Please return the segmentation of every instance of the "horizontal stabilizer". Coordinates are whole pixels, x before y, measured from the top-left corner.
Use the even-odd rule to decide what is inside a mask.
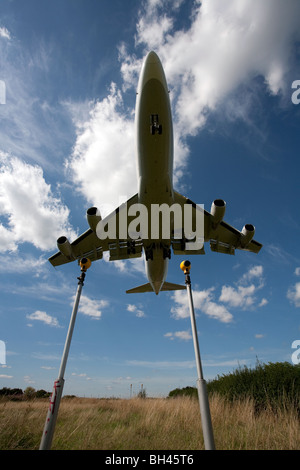
[[[178,290],[182,290],[186,289],[186,286],[176,284],[167,282],[164,282],[163,287],[162,285],[161,291],[169,291]]]
[[[150,283],[147,283],[140,286],[131,289],[126,291],[126,293],[139,293],[154,292],[153,288]],[[176,284],[167,282],[165,282],[160,290],[162,291],[166,291],[181,290],[186,289],[186,286]]]

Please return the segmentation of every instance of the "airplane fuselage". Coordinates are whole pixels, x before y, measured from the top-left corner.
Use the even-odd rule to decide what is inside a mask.
[[[173,185],[172,181],[173,169],[173,131],[171,109],[168,88],[163,68],[157,54],[151,51],[147,56],[143,66],[139,81],[136,104],[136,150],[138,177],[138,201],[145,206],[150,214],[152,204],[165,204],[172,205],[173,201]],[[145,259],[147,276],[156,294],[159,292],[166,278],[168,267],[168,251],[170,247],[170,241],[157,239],[153,240],[149,237],[143,241],[146,255]]]

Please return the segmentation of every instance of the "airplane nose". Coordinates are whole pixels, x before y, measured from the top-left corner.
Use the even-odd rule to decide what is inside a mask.
[[[160,60],[158,56],[154,51],[150,51],[146,57],[140,77],[139,81],[138,92],[142,93],[141,92],[146,84],[151,80],[158,80],[164,87],[167,93],[168,91],[167,84],[163,68]]]
[[[150,51],[147,56],[145,62],[148,64],[156,64],[160,63],[160,60],[158,56],[154,51]]]

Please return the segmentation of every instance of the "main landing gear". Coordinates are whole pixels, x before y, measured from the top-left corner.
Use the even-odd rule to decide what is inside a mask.
[[[155,249],[162,249],[163,251],[163,259],[167,259],[165,258],[171,259],[171,250],[169,246],[162,243],[158,244],[152,243],[150,246],[146,247],[145,248],[145,256],[147,261],[149,260],[153,260],[153,253]]]

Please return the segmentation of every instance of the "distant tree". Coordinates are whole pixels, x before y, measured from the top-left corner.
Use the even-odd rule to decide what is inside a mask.
[[[36,394],[36,392],[34,388],[29,386],[24,390],[24,394],[27,399],[31,399],[35,398]]]
[[[37,390],[35,394],[35,397],[38,398],[46,398],[50,397],[51,393],[46,391],[42,389],[41,390]]]
[[[4,388],[0,389],[0,396],[8,396],[23,395],[23,393],[22,389],[16,388],[11,389],[6,387],[2,387]]]
[[[170,398],[174,398],[180,396],[186,396],[193,397],[197,398],[198,396],[197,388],[188,386],[181,389],[179,388],[173,389],[175,390],[170,391],[168,397]]]
[[[147,396],[146,390],[143,388],[141,388],[141,389],[138,393],[137,397],[143,399],[145,399]]]

